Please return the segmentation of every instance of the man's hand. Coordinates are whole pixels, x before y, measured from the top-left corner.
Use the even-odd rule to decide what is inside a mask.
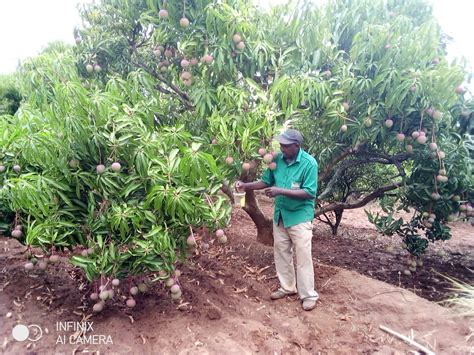
[[[281,195],[292,198],[297,199],[314,199],[314,197],[308,194],[305,190],[301,189],[288,189],[272,186],[273,187],[266,188],[264,191],[267,197],[275,197]]]
[[[246,183],[238,180],[235,184],[235,188],[237,192],[245,192],[257,190],[260,190],[268,187],[268,185],[261,181],[253,182],[248,182]]]
[[[282,189],[277,187],[271,186],[273,187],[266,188],[264,191],[265,195],[269,197],[275,197],[282,194]]]
[[[237,192],[244,192],[246,191],[245,186],[246,184],[243,182],[239,180],[240,181],[236,181],[235,186]]]

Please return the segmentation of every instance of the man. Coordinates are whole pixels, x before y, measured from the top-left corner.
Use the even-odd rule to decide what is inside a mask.
[[[273,226],[275,267],[280,284],[280,288],[271,294],[271,300],[277,300],[298,292],[304,310],[309,311],[315,308],[316,302],[319,297],[314,287],[314,273],[311,244],[312,238],[312,221],[314,217],[314,205],[317,189],[317,182],[318,166],[316,160],[300,148],[304,138],[298,130],[289,129],[275,139],[280,143],[281,154],[275,156],[276,170],[266,169],[261,181],[245,183],[238,181],[236,185],[237,190],[246,191],[265,189],[266,196],[275,197],[275,202]],[[293,262],[293,248],[296,253],[296,280]]]

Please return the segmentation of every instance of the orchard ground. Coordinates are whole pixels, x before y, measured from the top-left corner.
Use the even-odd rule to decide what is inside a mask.
[[[137,306],[132,310],[125,309],[122,301],[113,306],[108,304],[102,313],[91,315],[91,304],[87,299],[83,276],[68,265],[64,256],[59,264],[49,266],[47,271],[35,271],[29,274],[24,271],[23,247],[13,239],[1,238],[0,265],[0,308],[2,353],[76,353],[87,352],[145,354],[235,354],[258,353],[266,354],[351,353],[374,353],[381,354],[406,353],[415,349],[379,329],[383,325],[405,335],[413,334],[417,342],[441,354],[463,354],[474,350],[474,337],[470,337],[472,323],[436,302],[447,298],[449,284],[436,272],[472,283],[474,266],[473,255],[473,229],[469,224],[453,223],[453,237],[448,243],[432,245],[414,275],[408,277],[403,274],[408,256],[401,248],[399,239],[381,236],[367,220],[363,209],[345,211],[338,237],[331,236],[329,228],[320,222],[315,222],[313,252],[317,288],[321,297],[314,312],[303,311],[296,297],[271,302],[268,294],[277,287],[271,248],[263,246],[255,241],[256,232],[251,221],[242,210],[234,210],[231,224],[226,230],[229,242],[223,247],[212,241],[209,251],[199,250],[182,269],[180,280],[184,298],[178,303],[172,303],[168,291],[158,286],[137,297]],[[94,345],[71,341],[70,336],[80,334],[73,331],[57,331],[57,323],[93,321],[91,335],[110,337],[114,344]],[[18,342],[12,338],[11,329],[17,324],[37,324],[43,329],[41,340]],[[271,214],[271,200],[260,196],[260,202],[265,212]],[[58,337],[66,340],[67,344],[58,344]]]

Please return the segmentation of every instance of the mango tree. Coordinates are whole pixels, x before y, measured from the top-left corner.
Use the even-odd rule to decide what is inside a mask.
[[[1,201],[12,213],[10,234],[28,246],[28,259],[24,269],[46,269],[48,264],[57,262],[65,248],[73,251],[72,264],[84,268],[86,278],[94,282],[91,287],[91,299],[95,301],[94,310],[101,311],[105,301],[113,297],[118,290],[128,297],[126,305],[133,308],[137,290],[144,291],[152,281],[162,281],[169,287],[173,298],[180,298],[181,292],[177,279],[179,271],[174,268],[199,242],[211,243],[211,236],[194,234],[203,225],[220,236],[215,242],[226,242],[221,230],[229,221],[229,207],[218,193],[224,178],[213,156],[205,151],[210,144],[203,138],[193,136],[179,124],[157,130],[155,119],[162,103],[158,97],[145,94],[154,92],[154,85],[140,72],[130,74],[126,80],[119,77],[110,78],[104,87],[94,81],[84,82],[76,69],[75,58],[70,49],[54,48],[24,64],[22,71],[22,89],[27,98],[15,116],[5,116],[0,122],[2,175]],[[42,247],[45,256],[37,259],[31,247]]]
[[[300,74],[282,77],[274,85],[274,90],[288,116],[297,112],[296,124],[306,132],[310,152],[317,156],[323,169],[319,177],[320,186],[318,216],[324,216],[336,232],[343,210],[360,207],[375,199],[380,199],[386,216],[368,216],[381,231],[402,236],[408,250],[415,255],[421,255],[430,241],[449,239],[450,235],[446,222],[455,218],[459,211],[469,212],[461,218],[470,216],[472,196],[471,160],[472,138],[465,134],[468,123],[459,124],[459,116],[469,122],[471,109],[468,102],[464,101],[465,90],[463,83],[465,74],[461,66],[447,62],[442,33],[427,4],[417,1],[391,1],[387,3],[363,1],[335,1],[320,9],[305,8],[295,24],[297,49],[313,67]],[[394,220],[393,213],[401,209],[409,209],[414,214],[410,221]],[[335,219],[326,218],[328,212],[335,212]],[[308,26],[318,22],[318,27]]]

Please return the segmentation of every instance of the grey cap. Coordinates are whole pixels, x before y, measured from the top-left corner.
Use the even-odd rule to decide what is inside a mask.
[[[286,145],[293,144],[297,144],[301,145],[303,141],[303,137],[301,133],[297,130],[293,129],[288,129],[280,135],[274,138],[280,143]]]

